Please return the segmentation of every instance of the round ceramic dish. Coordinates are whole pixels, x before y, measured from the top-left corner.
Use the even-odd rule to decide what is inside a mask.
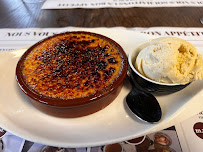
[[[77,32],[68,32],[55,35],[47,38],[37,43],[32,46],[23,54],[18,63],[16,69],[16,77],[18,84],[23,92],[28,96],[34,106],[35,106],[42,111],[48,114],[59,117],[70,117],[70,118],[83,116],[91,114],[100,110],[104,108],[108,105],[116,98],[120,91],[122,87],[124,78],[125,78],[128,65],[127,58],[127,57],[121,46],[111,39],[102,35],[88,32],[79,31]],[[29,87],[26,82],[23,75],[22,70],[24,62],[26,58],[33,50],[35,48],[46,41],[48,41],[54,37],[65,35],[67,35],[68,34],[84,34],[92,36],[96,36],[98,38],[108,42],[114,46],[118,51],[122,59],[122,66],[119,73],[112,83],[109,84],[111,85],[105,86],[105,89],[100,90],[93,94],[79,98],[62,99],[60,98],[49,97],[38,93],[34,90]]]
[[[154,93],[158,95],[161,95],[173,93],[178,91],[184,88],[190,84],[191,83],[185,84],[187,85],[174,84],[170,84],[157,82],[150,79],[144,76],[138,72],[134,65],[136,58],[141,50],[148,46],[150,44],[150,40],[139,45],[133,50],[129,53],[128,60],[130,67],[131,75],[132,73],[133,77],[140,86],[144,89],[152,93]]]

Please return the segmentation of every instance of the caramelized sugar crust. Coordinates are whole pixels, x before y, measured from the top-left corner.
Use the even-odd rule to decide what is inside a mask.
[[[59,35],[55,37],[50,38],[36,46],[26,58],[24,62],[22,71],[25,81],[31,89],[40,94],[44,96],[55,98],[66,99],[71,99],[85,97],[94,94],[98,91],[102,90],[105,92],[109,85],[111,85],[118,77],[121,73],[123,61],[123,57],[121,53],[117,50],[115,46],[108,41],[95,35],[91,35],[83,33],[69,33],[64,35]]]

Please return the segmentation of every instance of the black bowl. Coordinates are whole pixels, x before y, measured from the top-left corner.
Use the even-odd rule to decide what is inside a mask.
[[[145,90],[151,93],[158,95],[164,95],[173,93],[181,90],[188,86],[190,83],[184,85],[180,84],[175,84],[169,83],[171,84],[166,83],[163,83],[157,82],[148,78],[144,76],[140,73],[138,71],[134,65],[136,58],[140,51],[146,47],[150,44],[150,40],[139,45],[133,50],[129,53],[128,60],[130,68],[129,69],[131,73],[132,76],[137,83]]]

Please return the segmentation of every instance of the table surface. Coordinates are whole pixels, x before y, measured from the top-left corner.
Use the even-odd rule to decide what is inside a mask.
[[[113,27],[117,26],[130,27],[155,27],[159,26],[180,27],[203,27],[199,19],[203,17],[203,7],[179,7],[147,8],[112,8],[90,9],[75,9],[53,10],[41,10],[43,3],[33,4],[26,4],[21,1],[23,0],[0,0],[0,28],[23,28],[36,27],[40,28],[57,27],[65,27],[69,26],[80,27]]]

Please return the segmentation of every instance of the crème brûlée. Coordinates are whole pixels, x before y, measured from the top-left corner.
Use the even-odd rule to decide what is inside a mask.
[[[49,102],[53,105],[68,106],[72,106],[79,105],[93,101],[95,99],[100,98],[106,94],[107,96],[114,88],[114,86],[120,85],[124,78],[127,68],[127,57],[120,46],[109,38],[94,33],[84,32],[66,32],[68,33],[59,34],[46,39],[38,43],[30,48],[27,54],[25,53],[24,57],[21,62],[22,81],[26,84],[31,91],[39,95],[40,98],[46,98],[51,99],[42,102]],[[57,100],[52,102],[52,99],[59,99]],[[122,80],[119,79],[123,76]]]

